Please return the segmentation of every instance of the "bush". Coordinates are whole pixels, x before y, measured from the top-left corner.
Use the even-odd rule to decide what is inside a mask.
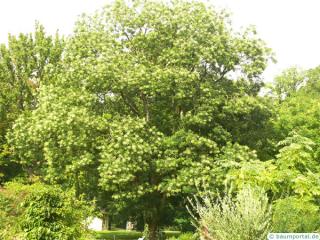
[[[17,239],[21,239],[22,232],[19,226],[19,218],[23,211],[21,204],[25,197],[29,192],[26,186],[18,183],[8,183],[5,187],[0,189],[0,239],[8,240]]]
[[[91,211],[91,208],[87,207],[83,201],[76,200],[73,196],[71,192],[65,192],[55,186],[50,186],[42,184],[24,185],[16,183],[9,183],[0,193],[0,202],[2,211],[0,216],[5,220],[1,223],[5,226],[0,231],[1,239],[15,239],[19,236],[19,239],[33,239],[31,240],[44,239],[48,240],[55,239],[63,240],[76,239],[80,239],[86,235],[85,226],[83,222]]]
[[[269,205],[267,196],[263,191],[246,187],[238,193],[235,199],[229,194],[223,197],[219,197],[215,201],[212,194],[208,194],[200,199],[196,199],[190,202],[196,215],[198,215],[195,219],[195,225],[196,225],[200,235],[205,239],[226,240],[232,239],[235,240],[261,240],[267,239],[267,235],[271,230],[271,206]]]
[[[273,231],[276,232],[313,232],[319,229],[320,225],[319,212],[319,208],[314,204],[307,198],[288,197],[286,198],[277,200],[274,205],[273,222]]]

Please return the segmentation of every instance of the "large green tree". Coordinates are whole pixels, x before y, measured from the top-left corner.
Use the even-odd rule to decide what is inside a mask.
[[[9,136],[14,153],[28,171],[37,173],[50,181],[60,181],[85,192],[86,179],[98,179],[100,187],[110,195],[119,209],[126,207],[143,214],[150,229],[150,239],[156,239],[158,228],[164,224],[165,216],[184,195],[195,193],[196,188],[207,187],[218,188],[222,186],[226,172],[240,162],[258,158],[252,150],[256,150],[260,158],[268,158],[273,149],[268,132],[272,109],[266,101],[258,95],[262,82],[260,75],[265,68],[271,52],[256,35],[253,28],[241,33],[233,31],[226,13],[217,11],[212,7],[198,2],[178,1],[163,3],[152,1],[117,1],[94,16],[85,16],[78,21],[74,36],[68,41],[61,69],[46,86],[42,88],[37,109],[21,117],[15,125],[14,132]]]

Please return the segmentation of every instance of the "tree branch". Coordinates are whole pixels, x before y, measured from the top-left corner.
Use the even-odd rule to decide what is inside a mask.
[[[128,99],[124,96],[123,92],[120,91],[121,98],[122,98],[124,102],[130,109],[130,110],[138,116],[140,116],[140,114],[138,110],[135,105],[130,103],[130,101],[128,101]]]

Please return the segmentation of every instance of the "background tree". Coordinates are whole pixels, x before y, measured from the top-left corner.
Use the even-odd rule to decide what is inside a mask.
[[[285,138],[292,131],[296,131],[301,135],[307,137],[311,139],[318,145],[320,141],[318,137],[319,125],[318,117],[319,113],[318,108],[319,104],[320,90],[318,86],[319,84],[320,77],[318,68],[314,68],[303,72],[304,77],[304,84],[294,93],[293,93],[282,102],[278,105],[277,116],[274,121],[274,126],[278,136],[280,140]]]
[[[35,33],[25,34],[21,34],[18,36],[9,35],[7,44],[1,44],[0,49],[0,159],[1,173],[4,174],[4,180],[7,180],[17,174],[18,165],[10,160],[10,151],[7,146],[5,136],[15,120],[23,112],[36,108],[37,104],[37,95],[40,85],[49,83],[54,80],[54,72],[58,69],[64,47],[64,41],[57,35],[53,37],[46,34],[43,26],[37,23],[35,29]]]
[[[317,183],[319,181],[320,171],[318,161],[318,157],[315,143],[311,140],[298,134],[293,132],[283,141],[279,143],[281,147],[275,159],[264,162],[258,160],[245,162],[240,163],[237,168],[232,169],[229,173],[229,180],[240,188],[246,184],[258,185],[269,191],[273,198],[275,200],[284,196],[306,197],[316,202],[319,200],[319,187]]]
[[[285,70],[279,75],[275,77],[274,82],[274,90],[273,90],[276,94],[279,100],[281,100],[295,93],[302,87],[306,80],[306,72],[296,67],[292,67]]]

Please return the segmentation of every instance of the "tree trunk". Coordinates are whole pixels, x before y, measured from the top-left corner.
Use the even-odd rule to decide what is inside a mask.
[[[102,230],[109,230],[109,215],[107,213],[103,213],[102,216]]]
[[[150,221],[152,222],[148,223],[149,233],[148,240],[159,240],[159,228],[158,224],[154,221]]]
[[[147,212],[145,212],[145,217],[144,215],[145,222],[148,226],[148,240],[158,240],[161,238],[160,233],[160,229],[162,221],[162,219],[164,215],[164,209],[166,201],[166,196],[164,195],[159,194],[155,194],[153,203],[149,206],[149,208]]]
[[[79,199],[80,193],[80,185],[78,177],[80,175],[76,174],[75,175],[75,195],[76,199]]]

